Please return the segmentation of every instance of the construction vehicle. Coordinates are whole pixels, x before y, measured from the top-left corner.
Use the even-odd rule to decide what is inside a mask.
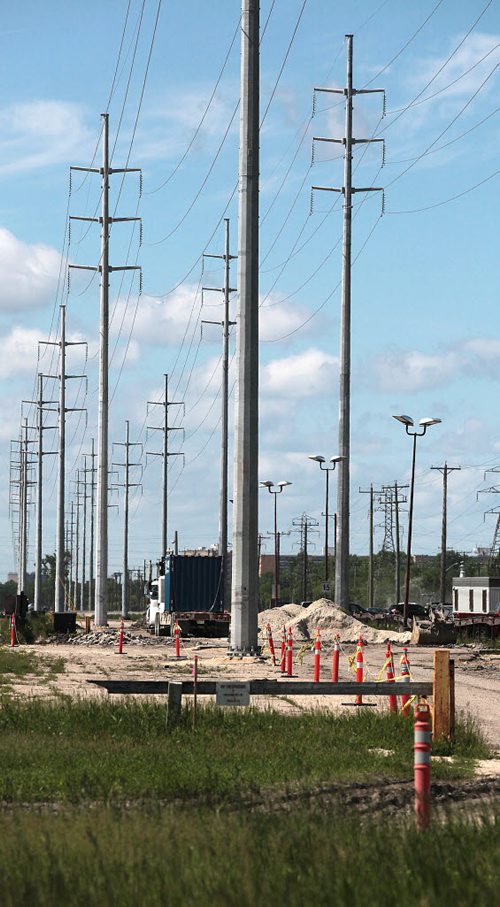
[[[168,554],[158,562],[156,576],[149,579],[146,585],[146,593],[148,600],[146,615],[146,627],[156,635],[173,635],[173,629],[178,623],[182,635],[225,637],[229,634],[230,614],[224,610],[224,591],[223,558],[211,552],[205,554]]]

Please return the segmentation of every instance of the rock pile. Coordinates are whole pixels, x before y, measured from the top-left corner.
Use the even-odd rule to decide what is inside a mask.
[[[50,643],[80,646],[98,646],[109,647],[118,646],[119,630],[110,628],[103,628],[89,633],[77,634],[63,634],[51,638]],[[171,640],[164,637],[149,637],[135,635],[128,631],[124,631],[123,640],[124,647],[131,646],[151,647],[152,646],[165,646],[171,644]]]
[[[265,627],[268,622],[271,626],[275,641],[283,626],[291,627],[294,639],[305,641],[314,639],[316,628],[320,628],[322,641],[333,644],[335,638],[338,634],[342,643],[355,643],[361,634],[366,643],[382,643],[388,640],[404,644],[408,643],[411,635],[409,631],[402,632],[387,630],[378,630],[367,626],[362,622],[345,613],[339,606],[327,599],[321,598],[305,608],[294,604],[289,604],[263,611],[258,615],[261,634],[265,635]]]

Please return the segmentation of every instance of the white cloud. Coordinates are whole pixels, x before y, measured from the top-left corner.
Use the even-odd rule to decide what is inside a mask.
[[[0,378],[7,378],[17,374],[30,372],[34,373],[36,368],[40,333],[39,329],[32,329],[19,326],[12,328],[9,334],[0,338]]]
[[[272,360],[263,366],[261,376],[261,390],[267,394],[285,397],[292,403],[294,399],[300,399],[324,394],[326,389],[336,385],[338,374],[338,359],[316,348],[312,347],[303,352],[279,359]]]
[[[175,345],[182,340],[187,327],[189,336],[196,323],[201,297],[193,307],[197,289],[196,285],[184,284],[162,302],[150,296],[145,295],[140,297],[137,311],[135,304],[128,304],[123,298],[117,301],[110,326],[111,335],[115,336],[120,332],[122,336],[127,336],[132,330],[134,341],[160,345]]]
[[[461,362],[457,352],[450,350],[434,354],[430,354],[415,350],[410,351],[392,350],[379,357],[375,361],[371,375],[375,377],[376,387],[382,391],[391,391],[396,388],[403,392],[426,389],[449,380]]]
[[[10,311],[33,307],[44,303],[55,290],[59,271],[60,255],[54,249],[42,244],[28,244],[19,240],[7,229],[0,227],[0,310]]]
[[[96,138],[87,129],[83,120],[83,110],[76,104],[53,100],[41,100],[27,103],[12,104],[0,109],[0,177],[45,167],[62,162],[69,163],[74,158],[85,160],[88,155],[89,143]]]

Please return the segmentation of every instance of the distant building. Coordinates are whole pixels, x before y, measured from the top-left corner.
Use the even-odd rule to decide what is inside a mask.
[[[7,582],[12,582],[16,584],[17,586],[18,580],[18,573],[16,572],[9,572],[7,575]]]

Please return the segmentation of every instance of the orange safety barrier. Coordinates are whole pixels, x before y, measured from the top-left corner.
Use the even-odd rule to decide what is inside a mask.
[[[395,676],[394,665],[394,660],[390,642],[388,640],[386,653],[387,681],[394,681]],[[397,699],[397,695],[389,695],[389,707],[391,712],[398,712]]]

